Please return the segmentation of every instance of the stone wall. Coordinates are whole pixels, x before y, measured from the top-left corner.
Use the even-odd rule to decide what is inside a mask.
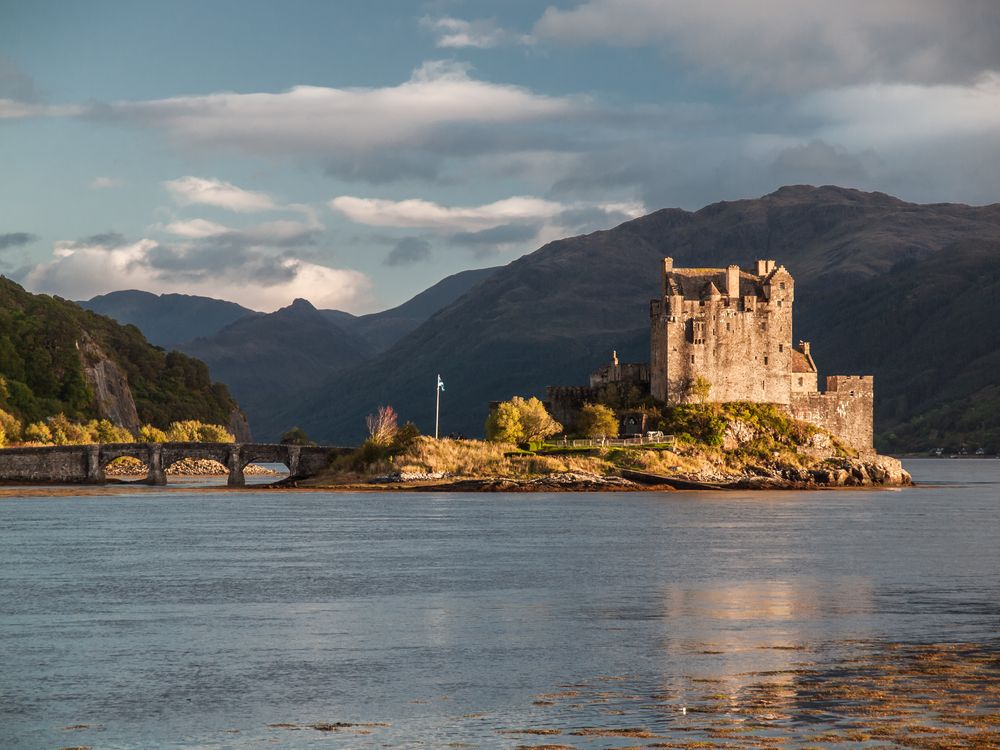
[[[827,391],[820,393],[793,393],[789,410],[791,415],[797,419],[811,423],[829,431],[847,446],[858,451],[862,457],[874,456],[873,433],[873,376],[829,376],[827,380]]]
[[[0,449],[0,482],[15,483],[101,483],[105,481],[104,469],[111,461],[123,456],[136,458],[147,465],[149,471],[144,483],[157,485],[166,483],[165,470],[173,463],[186,458],[211,459],[229,468],[229,484],[236,487],[243,484],[243,469],[251,462],[285,463],[293,480],[314,476],[327,467],[333,457],[350,452],[350,448],[269,444],[185,443],[124,443],[98,445],[30,447]]]
[[[794,283],[791,276],[782,269],[777,272],[765,287],[766,297],[711,295],[698,301],[675,295],[652,301],[650,309],[651,327],[651,392],[655,397],[668,403],[683,403],[691,400],[691,386],[700,377],[712,384],[708,399],[716,402],[745,401],[788,404],[791,398],[792,314]]]

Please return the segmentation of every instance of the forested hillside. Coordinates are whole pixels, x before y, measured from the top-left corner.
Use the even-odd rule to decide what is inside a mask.
[[[72,419],[106,418],[135,432],[140,423],[164,427],[175,421],[189,419],[226,425],[241,421],[239,410],[225,385],[211,382],[206,364],[179,352],[167,353],[149,344],[137,327],[121,325],[60,298],[31,294],[10,280],[0,277],[0,408],[27,422],[61,413]]]

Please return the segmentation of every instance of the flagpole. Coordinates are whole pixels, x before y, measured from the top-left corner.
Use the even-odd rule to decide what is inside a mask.
[[[436,396],[435,430],[435,439],[438,439],[439,435],[439,419],[440,403],[441,381],[440,374],[437,375]]]

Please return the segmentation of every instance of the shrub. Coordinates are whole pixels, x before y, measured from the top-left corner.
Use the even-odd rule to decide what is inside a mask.
[[[171,442],[215,442],[230,443],[235,442],[235,437],[222,426],[214,424],[205,424],[196,420],[186,420],[171,423],[166,432],[167,440]]]
[[[4,437],[0,441],[0,445],[17,442],[21,439],[22,425],[20,421],[13,415],[0,408],[0,431]]]
[[[311,446],[317,444],[311,440],[304,430],[296,426],[283,433],[280,439],[280,443],[286,445],[290,445]]]
[[[43,422],[36,422],[28,425],[23,432],[23,436],[27,441],[46,444],[51,444],[53,441],[53,436],[48,426]]]
[[[167,442],[167,435],[164,431],[149,424],[141,426],[139,433],[139,438],[140,442],[153,443],[158,443]]]

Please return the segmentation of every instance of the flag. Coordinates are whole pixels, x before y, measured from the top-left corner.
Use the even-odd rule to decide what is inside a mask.
[[[437,385],[438,389],[442,392],[445,390],[443,380],[442,380],[440,375],[438,375],[437,380]]]

